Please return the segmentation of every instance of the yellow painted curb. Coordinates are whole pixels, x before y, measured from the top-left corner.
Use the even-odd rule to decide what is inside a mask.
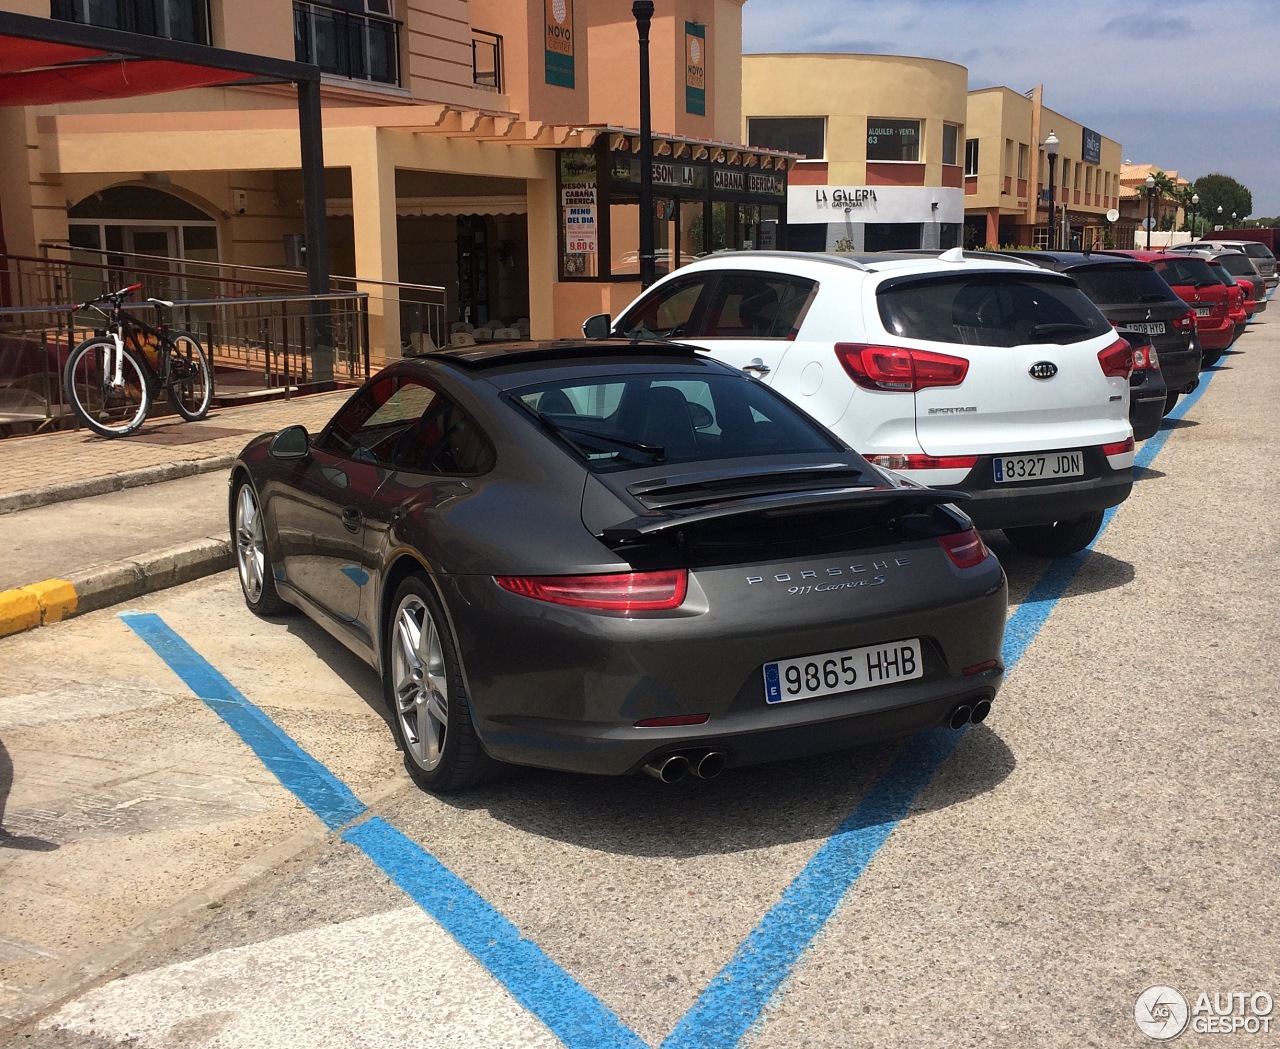
[[[25,589],[14,589],[0,592],[0,636],[12,634],[40,625],[41,621],[41,609],[37,595]]]
[[[66,580],[51,579],[27,586],[22,589],[36,594],[41,610],[43,623],[47,624],[57,622],[73,614],[77,606],[77,597],[74,585]]]
[[[73,614],[77,606],[77,597],[74,585],[66,580],[51,579],[26,586],[0,592],[0,637],[20,632],[43,624],[54,623]]]

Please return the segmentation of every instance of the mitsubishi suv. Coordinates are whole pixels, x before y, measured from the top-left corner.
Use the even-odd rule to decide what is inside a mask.
[[[979,528],[1001,528],[1017,549],[1053,558],[1087,547],[1101,527],[1104,510],[1123,501],[1131,491],[1134,439],[1128,416],[1133,351],[1071,279],[1017,262],[971,259],[953,249],[933,258],[893,255],[860,256],[764,251],[716,253],[668,273],[612,320],[602,313],[582,325],[588,337],[665,338],[690,343],[773,386],[877,465],[894,470],[919,484],[967,492],[963,508]]]

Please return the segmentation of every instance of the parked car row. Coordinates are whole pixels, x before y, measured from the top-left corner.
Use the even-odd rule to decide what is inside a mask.
[[[938,725],[959,729],[987,718],[1004,676],[1001,652],[1007,600],[1005,575],[977,529],[1001,528],[1018,549],[1050,558],[1082,550],[1132,488],[1134,406],[1162,415],[1170,401],[1162,383],[1153,395],[1148,382],[1171,375],[1179,393],[1198,382],[1197,311],[1148,262],[1119,255],[972,256],[955,249],[939,254],[832,255],[755,251],[709,255],[663,277],[613,320],[603,314],[584,323],[585,340],[459,346],[390,365],[362,386],[315,437],[296,426],[252,440],[231,470],[228,515],[246,605],[263,616],[298,607],[380,673],[393,732],[414,782],[433,792],[471,788],[512,764],[590,773],[712,778],[726,768],[821,753]],[[1191,256],[1175,256],[1164,268],[1183,282],[1208,280]]]

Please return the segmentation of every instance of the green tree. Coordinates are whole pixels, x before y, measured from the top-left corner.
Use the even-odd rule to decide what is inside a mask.
[[[1211,229],[1214,223],[1230,227],[1232,223],[1231,212],[1237,214],[1237,224],[1252,212],[1253,205],[1251,191],[1230,176],[1215,173],[1203,176],[1195,181],[1194,190],[1200,196],[1200,212]],[[1222,214],[1218,214],[1218,207],[1222,207]]]

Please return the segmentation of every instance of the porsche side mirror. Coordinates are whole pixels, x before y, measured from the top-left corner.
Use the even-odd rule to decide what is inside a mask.
[[[284,460],[302,460],[309,457],[309,447],[310,439],[306,428],[300,424],[295,424],[287,427],[278,432],[272,440],[269,447],[270,455],[274,458]]]
[[[611,318],[609,314],[605,313],[591,316],[582,323],[582,330],[584,337],[594,340],[601,340],[609,338],[611,333]]]

